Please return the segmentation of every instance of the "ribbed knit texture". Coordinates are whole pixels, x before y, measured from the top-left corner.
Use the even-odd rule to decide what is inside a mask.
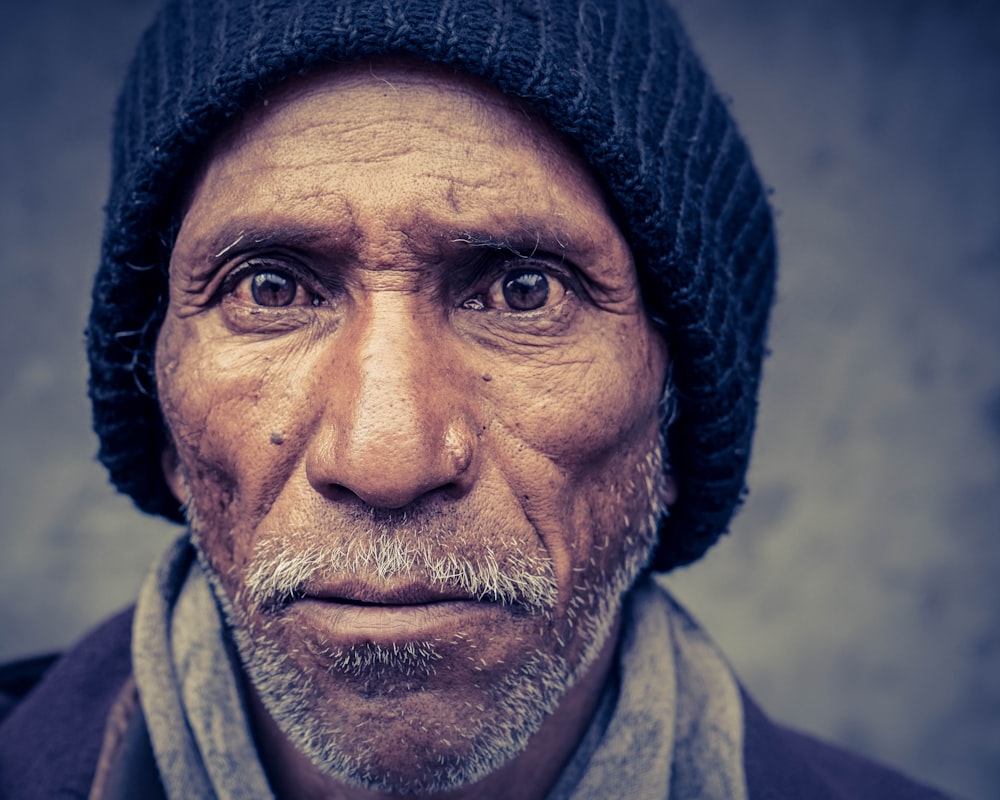
[[[632,247],[649,311],[664,331],[672,356],[677,418],[669,430],[670,465],[680,496],[663,526],[655,568],[666,569],[695,560],[724,532],[744,492],[768,316],[774,291],[775,250],[770,207],[744,144],[672,11],[660,0],[536,0],[170,0],[142,39],[120,99],[115,122],[112,187],[88,333],[94,425],[101,442],[99,455],[116,486],[146,511],[179,520],[181,514],[160,473],[163,428],[153,380],[153,347],[166,305],[167,263],[178,223],[177,195],[210,141],[281,81],[332,63],[405,53],[477,76],[525,102],[576,145],[604,188],[617,224]]]

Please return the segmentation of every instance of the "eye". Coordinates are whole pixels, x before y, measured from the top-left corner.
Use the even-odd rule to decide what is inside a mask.
[[[238,271],[231,277],[229,292],[233,299],[245,306],[268,308],[282,308],[294,306],[317,305],[318,299],[305,289],[299,280],[288,271],[258,264],[254,265],[251,261],[246,269]]]
[[[482,310],[486,308],[508,311],[533,311],[558,302],[565,294],[565,287],[560,280],[539,269],[522,268],[507,271],[497,280],[492,283],[484,294],[473,297],[463,303],[463,307],[474,310]]]

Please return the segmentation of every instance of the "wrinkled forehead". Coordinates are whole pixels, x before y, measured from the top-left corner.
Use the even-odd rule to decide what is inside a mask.
[[[373,170],[408,150],[417,158],[421,147],[427,150],[428,137],[413,136],[417,124],[425,134],[430,126],[430,139],[438,157],[449,152],[455,163],[466,161],[466,175],[478,166],[482,171],[485,186],[488,170],[506,171],[513,179],[519,166],[529,162],[578,196],[596,206],[618,231],[598,179],[574,145],[519,99],[505,94],[480,79],[443,66],[405,58],[389,57],[379,60],[339,65],[287,80],[241,114],[239,118],[210,143],[186,187],[181,208],[186,214],[194,192],[209,171],[221,169],[234,153],[254,153],[258,161],[274,163],[278,159],[292,159],[290,144],[311,138],[319,142],[317,131],[321,126],[334,144],[328,157],[348,163],[370,163]],[[488,140],[490,153],[501,153],[507,162],[489,163],[482,157]]]

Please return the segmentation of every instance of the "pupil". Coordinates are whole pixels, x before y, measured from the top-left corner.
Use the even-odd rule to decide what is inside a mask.
[[[271,307],[289,306],[296,296],[296,284],[292,279],[275,272],[263,272],[252,276],[251,291],[254,301],[259,305]]]
[[[519,310],[531,310],[539,308],[545,304],[549,295],[549,287],[547,278],[537,271],[523,270],[514,273],[503,282],[503,297],[510,307]]]

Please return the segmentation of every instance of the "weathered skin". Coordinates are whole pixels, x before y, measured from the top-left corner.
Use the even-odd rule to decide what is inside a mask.
[[[631,255],[588,172],[563,143],[509,100],[470,81],[421,66],[349,67],[299,82],[244,119],[213,151],[192,192],[170,265],[170,303],[156,351],[160,400],[174,443],[163,459],[169,482],[193,513],[198,540],[242,629],[244,661],[266,643],[287,656],[283,680],[309,682],[310,715],[348,733],[338,743],[399,785],[420,781],[438,757],[461,760],[504,675],[543,652],[582,674],[520,754],[477,783],[447,796],[543,797],[586,727],[611,662],[620,608],[596,609],[596,599],[641,540],[658,474],[655,452],[668,353],[644,312]],[[385,538],[422,542],[435,557],[455,553],[471,562],[546,577],[555,591],[543,609],[477,598],[414,573],[399,578],[322,568],[299,596],[276,611],[251,602],[247,576],[254,567],[312,547],[344,552],[374,540],[373,523]],[[288,723],[259,685],[253,699],[256,731],[275,790],[294,796],[367,797],[367,789],[316,767],[287,743]],[[433,665],[404,674],[394,666],[346,675],[328,669],[328,651],[408,642],[435,648]],[[520,278],[523,309],[509,307],[503,286],[515,270],[530,270]],[[294,285],[265,277],[255,296],[251,276],[276,271]]]

